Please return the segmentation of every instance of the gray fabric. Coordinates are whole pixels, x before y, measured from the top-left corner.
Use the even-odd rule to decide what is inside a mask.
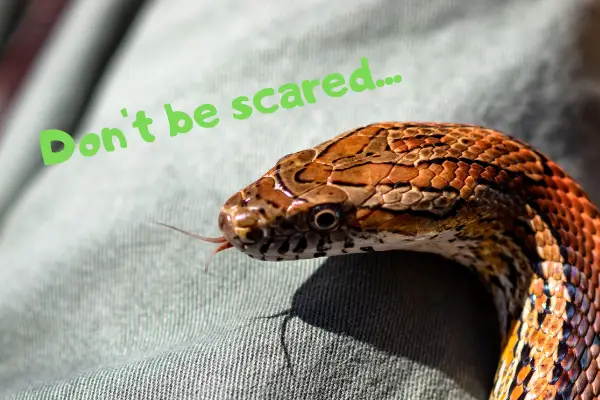
[[[101,44],[110,14],[119,1],[80,1],[70,13],[12,113],[0,152],[0,204],[4,215],[0,249],[0,396],[10,399],[199,399],[265,398],[484,399],[490,390],[499,351],[493,304],[475,278],[458,265],[423,254],[393,253],[265,264],[233,251],[219,253],[206,274],[202,268],[213,247],[152,224],[157,220],[205,235],[218,235],[216,216],[226,198],[264,173],[280,156],[315,145],[347,129],[379,120],[440,120],[486,124],[532,141],[585,183],[598,200],[599,187],[583,171],[587,160],[579,155],[586,132],[575,123],[580,89],[571,72],[578,67],[575,46],[579,6],[562,1],[423,1],[314,0],[299,2],[222,0],[217,2],[159,1],[147,4],[116,55],[84,116],[78,133],[99,132],[102,127],[120,127],[126,132],[129,147],[89,158],[75,156],[64,164],[39,168],[38,131],[58,126],[69,109],[79,81],[86,78],[85,61]],[[333,99],[317,92],[317,104],[238,121],[231,118],[230,100],[270,86],[322,77],[335,70],[347,76],[366,55],[376,77],[402,74],[402,84]],[[189,134],[169,138],[163,103],[191,113],[199,104],[212,103],[218,108],[221,123],[214,129],[195,128]],[[144,143],[130,126],[132,114],[144,109],[154,120],[155,143]],[[119,115],[125,106],[131,118]],[[286,311],[280,317],[260,318]],[[35,177],[22,185],[29,172]]]

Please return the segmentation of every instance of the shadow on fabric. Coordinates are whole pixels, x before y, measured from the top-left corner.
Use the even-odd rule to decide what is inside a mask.
[[[336,334],[346,335],[394,356],[405,358],[441,371],[476,398],[488,398],[500,353],[499,325],[491,296],[473,273],[463,266],[432,254],[407,252],[383,252],[331,257],[297,290],[293,297],[291,309],[285,313],[287,320],[297,317],[308,324]],[[285,322],[282,332],[282,342],[285,346]]]

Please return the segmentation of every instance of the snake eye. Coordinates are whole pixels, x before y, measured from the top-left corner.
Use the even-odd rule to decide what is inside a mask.
[[[313,208],[310,215],[309,222],[312,227],[317,230],[322,231],[331,231],[338,227],[339,223],[341,219],[341,211],[339,206],[334,204],[325,204],[323,205],[319,205]]]

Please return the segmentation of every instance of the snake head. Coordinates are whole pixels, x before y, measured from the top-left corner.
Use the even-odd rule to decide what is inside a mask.
[[[288,155],[279,160],[274,167],[259,179],[229,198],[222,208],[218,220],[219,227],[224,237],[232,246],[254,258],[270,261],[290,260],[325,256],[333,243],[346,238],[347,228],[352,223],[355,207],[343,189],[326,183],[332,167],[314,162],[316,152],[312,149]]]
[[[327,255],[327,242],[331,245],[333,241],[344,240],[348,225],[353,215],[353,206],[348,200],[343,190],[329,185],[324,185],[312,191],[310,197],[295,196],[281,188],[274,177],[266,175],[234,195],[225,203],[219,215],[218,223],[223,236],[232,246],[254,258],[269,261],[291,260],[303,258],[311,258]]]
[[[252,257],[268,261],[292,260],[361,252],[410,248],[421,241],[435,236],[444,228],[441,224],[457,225],[464,222],[465,217],[440,218],[448,213],[457,203],[460,197],[457,190],[426,191],[417,186],[445,169],[434,167],[425,171],[414,163],[397,163],[406,155],[402,152],[389,150],[387,138],[351,135],[336,138],[319,146],[283,157],[262,177],[231,197],[222,208],[218,222],[224,238],[234,247]],[[469,213],[471,219],[477,215]]]

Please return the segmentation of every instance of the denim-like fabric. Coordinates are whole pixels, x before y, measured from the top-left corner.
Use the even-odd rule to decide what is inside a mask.
[[[80,1],[71,9],[12,112],[0,152],[0,372],[0,398],[13,399],[485,399],[491,387],[499,353],[498,327],[491,299],[473,275],[456,264],[425,254],[401,253],[371,254],[294,262],[262,263],[233,250],[217,254],[205,274],[204,263],[214,247],[153,224],[156,220],[204,235],[219,235],[215,218],[223,202],[234,192],[259,177],[283,155],[318,144],[347,129],[382,120],[452,121],[485,124],[531,141],[582,181],[597,201],[599,188],[582,149],[595,139],[578,118],[581,85],[573,73],[579,66],[575,45],[582,6],[560,0],[540,1],[427,1],[311,0],[300,2],[223,0],[214,2],[158,1],[146,3],[99,81],[85,113],[69,114],[81,104],[78,89],[96,78],[88,67],[124,1]],[[359,66],[360,57],[368,57],[374,76],[403,75],[402,84],[331,99],[317,90],[317,103],[238,121],[231,116],[231,99],[268,87],[318,78],[337,71],[347,75]],[[128,148],[87,158],[76,156],[61,165],[40,167],[38,131],[56,127],[78,126],[75,133],[98,132],[104,127],[121,127],[127,134]],[[188,134],[170,138],[163,104],[192,113],[199,104],[212,103],[219,109],[220,123],[213,130],[196,127]],[[146,144],[130,126],[136,111],[144,109],[154,121],[151,130],[157,140]]]

